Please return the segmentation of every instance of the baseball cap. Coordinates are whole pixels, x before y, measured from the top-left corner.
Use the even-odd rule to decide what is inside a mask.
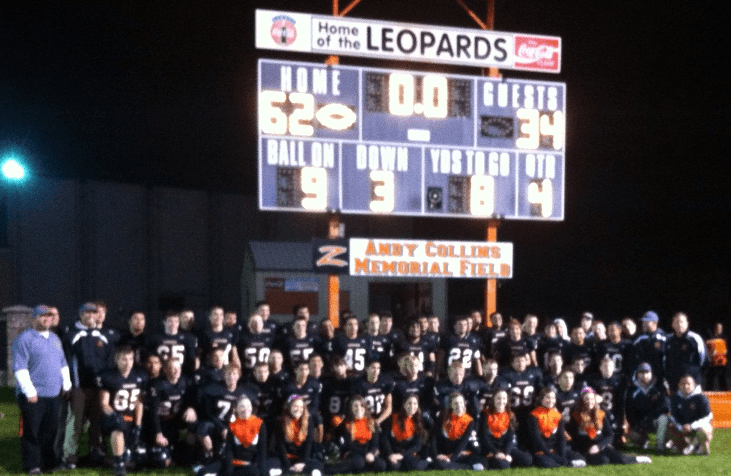
[[[643,316],[641,319],[642,322],[658,322],[659,318],[657,314],[653,311],[647,311]]]
[[[584,318],[588,318],[586,319],[593,320],[594,318],[593,313],[586,311],[588,312],[584,312],[581,317]]]
[[[636,371],[639,372],[650,372],[653,370],[652,369],[649,363],[643,362],[638,366]]]
[[[80,307],[79,310],[80,313],[89,312],[97,312],[98,308],[96,304],[92,302],[87,302]]]
[[[37,317],[48,314],[52,314],[52,311],[50,307],[46,305],[37,305],[32,311],[32,315],[33,317]]]

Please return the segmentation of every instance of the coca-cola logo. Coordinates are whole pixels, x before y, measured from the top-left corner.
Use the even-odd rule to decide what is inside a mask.
[[[533,62],[545,59],[551,59],[554,53],[555,49],[546,45],[535,45],[521,44],[517,53],[520,59],[524,59],[529,62]]]
[[[529,37],[523,37],[517,36],[515,40],[515,65],[525,69],[535,69],[555,71],[559,70],[560,58],[560,47],[558,39]]]

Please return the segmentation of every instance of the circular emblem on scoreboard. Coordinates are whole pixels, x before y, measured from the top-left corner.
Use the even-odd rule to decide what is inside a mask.
[[[289,46],[294,42],[297,36],[297,33],[294,19],[285,15],[274,17],[270,31],[271,36],[275,43],[281,46]]]

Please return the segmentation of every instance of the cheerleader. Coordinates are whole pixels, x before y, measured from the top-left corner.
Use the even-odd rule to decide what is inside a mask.
[[[341,460],[335,463],[327,464],[325,468],[325,474],[332,474],[370,472],[383,472],[386,468],[386,463],[379,455],[379,436],[378,427],[370,413],[369,406],[361,395],[355,395],[348,404],[345,418],[335,430],[334,435],[334,440],[341,451]]]
[[[516,431],[517,421],[514,413],[510,411],[508,395],[506,389],[498,389],[479,416],[478,429],[480,444],[483,454],[487,460],[490,469],[506,469],[515,466],[526,467],[532,465],[532,458],[530,454],[517,448],[516,443]]]
[[[277,446],[277,454],[283,473],[310,474],[319,476],[322,469],[322,463],[313,458],[314,430],[313,421],[302,397],[298,395],[291,395],[284,406],[283,413],[280,419]]]
[[[586,462],[577,454],[567,448],[565,427],[561,413],[556,410],[556,393],[552,387],[544,387],[539,393],[537,398],[538,406],[529,413],[527,420],[529,438],[532,448],[534,465],[543,468],[552,468],[565,466],[580,467],[586,466]]]
[[[612,447],[614,435],[609,415],[600,409],[597,403],[595,392],[591,387],[586,387],[581,390],[580,398],[567,425],[567,430],[571,438],[571,446],[586,458],[586,462],[591,465],[620,464],[645,463],[651,463],[650,457],[644,456],[631,457],[624,455]]]
[[[462,394],[456,392],[450,394],[448,408],[443,411],[440,423],[432,432],[431,445],[432,464],[433,468],[441,470],[452,469],[475,469],[480,470],[485,469],[484,459],[473,453],[474,445],[470,445],[472,439],[476,434],[476,425],[474,420],[466,411],[466,403]]]
[[[419,457],[423,445],[426,438],[426,432],[417,396],[412,394],[404,402],[398,412],[385,421],[382,426],[381,439],[382,452],[389,471],[403,470],[408,471],[416,470],[421,471],[427,469],[429,462]]]
[[[224,473],[239,476],[258,476],[268,473],[269,469],[278,466],[277,461],[267,460],[267,434],[266,427],[262,420],[252,413],[252,404],[249,397],[243,396],[237,402],[235,410],[236,419],[229,424],[229,431],[227,439],[227,443],[230,454],[230,471]]]
[[[259,476],[267,474],[269,470],[279,466],[276,460],[267,460],[267,438],[266,427],[261,419],[252,414],[252,403],[248,396],[241,396],[236,402],[234,409],[235,420],[228,424],[225,440],[219,449],[222,458],[210,462],[206,464],[196,465],[192,467],[194,474],[198,476],[203,476],[211,474],[226,476]]]

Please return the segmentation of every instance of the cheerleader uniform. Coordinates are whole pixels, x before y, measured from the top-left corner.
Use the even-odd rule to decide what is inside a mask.
[[[237,476],[259,476],[263,474],[268,474],[268,470],[279,465],[276,460],[267,460],[267,436],[266,427],[261,419],[253,415],[246,419],[238,418],[229,424],[229,432],[227,436],[228,448],[230,452],[230,469],[223,474],[233,474]]]
[[[290,473],[289,468],[298,463],[306,464],[301,474],[309,474],[314,470],[322,470],[322,463],[313,457],[314,431],[313,418],[308,418],[306,437],[300,439],[299,435],[301,427],[301,420],[282,421],[282,430],[277,436],[277,454],[282,471],[286,474]],[[283,428],[285,424],[290,426],[289,430],[293,436],[292,440],[287,438],[287,428]]]
[[[632,464],[638,462],[636,458],[624,455],[613,448],[612,444],[614,437],[610,417],[603,410],[597,410],[598,419],[603,423],[597,427],[588,414],[575,411],[571,413],[571,418],[566,428],[571,438],[571,445],[574,450],[582,454],[589,465],[621,464]],[[589,449],[596,444],[600,451],[594,454],[589,454]]]
[[[439,470],[456,469],[473,469],[474,465],[480,464],[484,467],[484,459],[473,453],[475,449],[470,440],[475,434],[476,428],[475,422],[469,414],[465,413],[461,416],[457,416],[449,412],[450,416],[434,429],[431,440],[431,449],[432,467]],[[445,461],[436,457],[441,454],[449,456],[449,461]]]
[[[368,419],[363,418],[353,421],[344,421],[335,429],[334,440],[341,450],[341,461],[325,465],[325,474],[332,474],[368,472],[382,472],[386,470],[386,462],[379,456],[379,435],[377,425],[373,422],[374,431],[371,431]],[[365,460],[368,453],[374,455],[374,461],[369,463]]]
[[[403,429],[398,420],[398,415],[392,415],[392,417],[383,422],[381,436],[381,446],[383,457],[387,465],[388,471],[394,471],[398,470],[409,471],[416,470],[421,471],[427,469],[429,462],[419,456],[424,443],[423,434],[418,433],[412,417],[408,417],[404,420]],[[400,454],[404,457],[395,465],[391,463],[390,458],[391,454]]]
[[[586,464],[579,455],[567,448],[565,428],[561,413],[556,410],[539,406],[529,413],[528,420],[528,429],[529,437],[532,448],[534,465],[543,468],[552,468],[564,466],[582,466]]]
[[[483,455],[487,458],[488,464],[490,469],[506,469],[512,466],[526,467],[532,465],[533,460],[530,454],[517,448],[515,431],[510,426],[512,414],[507,412],[497,413],[489,413],[484,411],[480,413],[478,429],[480,444]],[[510,457],[510,460],[506,459],[501,459],[494,457],[498,453],[502,453]]]

